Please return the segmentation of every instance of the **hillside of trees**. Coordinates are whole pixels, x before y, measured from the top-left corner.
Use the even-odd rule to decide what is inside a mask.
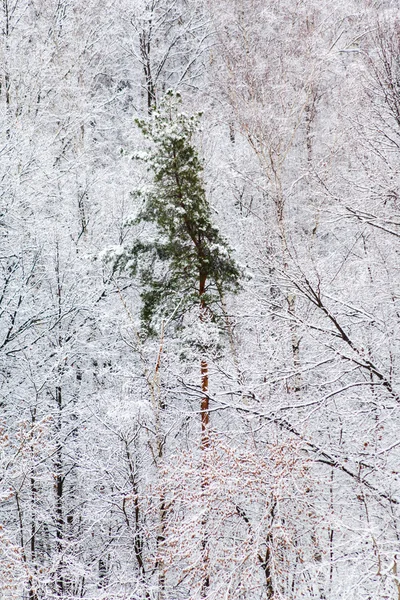
[[[0,21],[0,600],[400,600],[400,4],[394,0],[1,0]]]

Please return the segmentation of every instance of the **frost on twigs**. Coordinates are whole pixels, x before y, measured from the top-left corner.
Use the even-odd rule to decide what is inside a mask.
[[[46,416],[34,424],[22,419],[12,440],[7,430],[5,423],[0,422],[0,501],[3,506],[10,506],[19,496],[19,486],[31,472],[35,462],[40,460],[44,447],[49,448],[49,434],[52,420],[50,416]],[[22,589],[26,588],[28,582],[32,590],[33,581],[34,569],[27,563],[23,548],[16,543],[14,536],[10,536],[4,524],[0,522],[0,575],[1,591],[5,594],[4,598],[16,598],[22,597]],[[9,458],[11,452],[12,459]]]
[[[28,579],[27,570],[23,562],[21,549],[11,541],[4,530],[2,525],[0,525],[0,579],[3,593],[10,598],[20,597],[19,594]]]
[[[172,582],[177,571],[185,574],[185,587],[188,600],[197,599],[201,585],[202,544],[204,532],[204,523],[207,522],[212,586],[208,597],[216,600],[223,597],[223,590],[232,587],[232,598],[247,597],[256,590],[261,593],[264,588],[266,571],[272,576],[278,589],[290,572],[290,564],[310,564],[307,539],[317,523],[310,491],[308,465],[301,453],[301,445],[294,441],[273,442],[265,446],[263,452],[256,452],[250,441],[239,445],[229,444],[215,434],[206,453],[200,456],[189,451],[175,456],[164,468],[161,493],[169,506],[164,540],[160,547],[160,555],[156,558],[163,563]],[[308,509],[310,526],[301,528],[298,522],[300,506]],[[305,569],[300,576],[306,581],[312,574]],[[314,545],[320,545],[315,536]]]
[[[217,322],[210,316],[200,319],[198,310],[192,310],[186,315],[185,324],[186,325],[180,336],[180,358],[187,361],[190,360],[194,361],[202,358],[205,354],[209,355],[221,352],[221,323]]]

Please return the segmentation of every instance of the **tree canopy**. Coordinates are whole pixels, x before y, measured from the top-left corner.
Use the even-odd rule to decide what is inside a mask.
[[[152,111],[150,118],[135,121],[151,145],[148,152],[139,153],[137,157],[147,163],[151,179],[149,187],[144,191],[134,193],[135,199],[143,202],[139,214],[132,224],[148,223],[155,226],[149,240],[149,231],[118,256],[118,265],[126,269],[133,275],[138,274],[142,287],[141,297],[143,301],[142,316],[144,324],[151,328],[152,319],[157,312],[167,313],[172,311],[179,305],[178,315],[192,305],[199,304],[205,309],[214,310],[226,292],[238,290],[241,273],[240,269],[232,257],[232,250],[213,223],[202,176],[203,168],[193,138],[199,126],[200,114],[189,116],[180,111],[180,95],[169,92],[156,110]]]

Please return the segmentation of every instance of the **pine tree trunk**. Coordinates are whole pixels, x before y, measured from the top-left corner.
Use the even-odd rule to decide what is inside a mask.
[[[201,361],[201,389],[202,393],[201,404],[201,449],[203,450],[209,447],[209,406],[208,389],[209,385],[208,366],[207,360],[203,358]],[[204,298],[206,283],[206,276],[200,273],[200,284],[199,288],[200,304],[200,320],[202,324],[206,318],[206,306]]]

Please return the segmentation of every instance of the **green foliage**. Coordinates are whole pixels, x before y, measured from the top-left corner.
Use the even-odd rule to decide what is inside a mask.
[[[237,290],[241,271],[232,258],[229,246],[212,223],[210,209],[206,196],[202,176],[202,165],[192,140],[193,135],[198,127],[200,115],[188,116],[179,111],[180,97],[169,92],[158,110],[153,112],[148,121],[138,120],[137,124],[151,144],[150,152],[137,157],[147,162],[149,171],[152,175],[152,186],[148,191],[136,193],[142,198],[143,205],[135,224],[146,222],[155,225],[154,239],[147,241],[138,240],[120,259],[120,264],[135,274],[139,275],[142,287],[142,320],[149,330],[155,313],[170,313],[179,305],[179,314],[193,304],[200,304],[214,313],[224,292]]]

